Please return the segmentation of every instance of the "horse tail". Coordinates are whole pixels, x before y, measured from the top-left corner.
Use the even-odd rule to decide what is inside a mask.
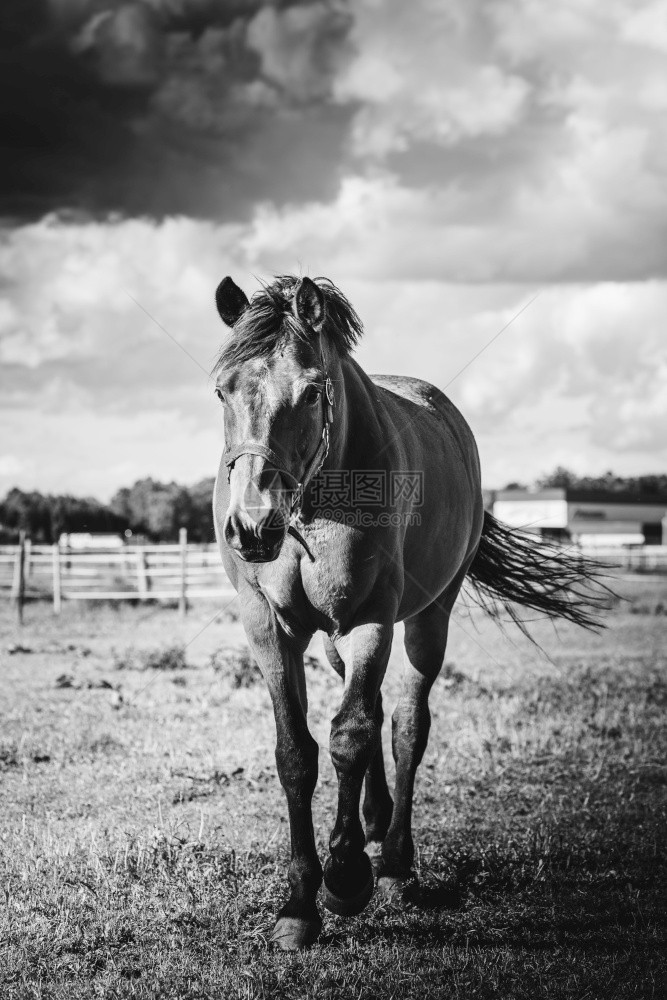
[[[604,627],[598,615],[609,606],[609,596],[616,596],[601,580],[610,567],[585,557],[569,548],[509,527],[485,510],[482,532],[477,552],[468,572],[473,598],[483,609],[497,619],[504,612],[530,638],[529,632],[517,609],[517,605],[528,608],[553,619],[562,618],[589,629]]]

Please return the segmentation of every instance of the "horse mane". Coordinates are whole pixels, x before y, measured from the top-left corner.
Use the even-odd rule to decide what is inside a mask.
[[[268,358],[280,344],[291,338],[306,344],[312,341],[312,332],[303,326],[293,313],[292,304],[300,278],[293,275],[278,275],[271,284],[266,284],[252,296],[249,305],[234,326],[229,338],[223,346],[213,368],[213,375],[256,359]],[[325,318],[321,334],[334,348],[340,356],[348,355],[361,337],[363,330],[361,320],[344,294],[328,278],[318,277],[313,279],[323,294],[325,301]]]

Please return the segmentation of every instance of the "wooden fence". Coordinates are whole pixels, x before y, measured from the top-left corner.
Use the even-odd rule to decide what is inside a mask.
[[[34,545],[23,536],[18,546],[0,546],[0,592],[15,600],[20,620],[25,598],[50,597],[57,614],[64,600],[176,600],[184,614],[189,599],[232,597],[234,592],[222,566],[216,544],[188,544],[186,532],[182,529],[179,544],[127,546],[117,548],[76,550],[54,545]],[[630,547],[594,547],[582,551],[596,559],[608,562],[627,572],[667,572],[667,546],[634,546]]]
[[[29,539],[22,538],[18,546],[0,546],[0,592],[17,602],[19,619],[25,598],[51,597],[56,614],[65,600],[176,600],[184,614],[190,599],[202,598],[231,597],[234,591],[224,571],[217,545],[188,544],[186,532],[182,529],[179,544],[127,546],[117,548],[74,550],[55,545],[32,545]]]
[[[603,562],[608,562],[618,569],[633,573],[667,573],[667,545],[599,546],[581,548],[581,552],[585,555]]]

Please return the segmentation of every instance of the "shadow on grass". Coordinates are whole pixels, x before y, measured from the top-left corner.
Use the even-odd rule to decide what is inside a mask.
[[[40,913],[54,922],[33,922],[26,907],[15,908],[6,940],[14,954],[7,974],[10,998],[34,995],[27,987],[43,976],[60,986],[54,997],[84,997],[72,984],[140,979],[157,983],[141,996],[201,997],[193,983],[207,984],[230,996],[361,997],[413,997],[416,984],[424,998],[434,998],[455,969],[460,996],[490,997],[655,996],[643,988],[658,979],[665,943],[664,879],[646,837],[643,850],[627,851],[627,866],[612,873],[602,863],[590,871],[590,855],[606,850],[604,834],[553,853],[547,864],[528,835],[524,847],[505,841],[486,851],[449,845],[420,867],[421,891],[416,901],[395,904],[377,895],[361,916],[347,921],[327,914],[321,940],[310,952],[289,958],[268,948],[268,936],[285,892],[285,851],[236,853],[226,848],[156,831],[153,836],[93,857],[83,852],[51,857],[52,878],[45,878],[44,864],[31,872],[32,887],[14,876],[8,883],[11,897],[27,891]],[[241,992],[250,968],[269,992]],[[481,977],[498,980],[496,993],[480,988]],[[405,982],[397,986],[395,975],[399,954]],[[608,992],[595,993],[594,986],[604,973]],[[312,992],[300,991],[304,974],[313,980]],[[169,992],[166,984],[178,977],[178,993]],[[577,987],[564,981],[568,967]],[[131,995],[119,984],[119,997]],[[556,990],[553,977],[564,979]],[[331,986],[328,994],[318,977]]]

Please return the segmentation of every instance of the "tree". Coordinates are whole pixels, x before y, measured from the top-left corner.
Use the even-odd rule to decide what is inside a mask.
[[[128,526],[127,520],[93,498],[78,498],[67,495],[43,495],[37,491],[27,492],[12,488],[0,505],[0,522],[8,536],[15,538],[21,529],[37,543],[54,543],[65,532],[123,532]]]
[[[599,476],[580,476],[559,465],[551,474],[542,477],[536,481],[536,487],[541,488],[549,488],[558,487],[567,489],[587,491],[598,491],[608,493],[623,493],[635,496],[646,495],[663,498],[667,497],[667,475],[657,474],[634,477],[622,477],[610,470]]]
[[[536,486],[541,489],[554,488],[560,488],[569,489],[574,487],[578,481],[576,474],[562,466],[558,466],[553,472],[536,480]]]
[[[191,509],[190,520],[188,524],[189,535],[194,541],[211,542],[215,540],[212,503],[213,491],[215,479],[210,477],[201,480],[190,488]]]
[[[174,482],[164,483],[148,478],[137,481],[132,487],[119,490],[112,499],[111,507],[118,515],[127,518],[132,531],[147,534],[155,540],[177,541],[180,527],[187,527],[189,540],[207,542],[215,540],[211,505],[214,479],[210,478],[201,481],[189,489]]]

